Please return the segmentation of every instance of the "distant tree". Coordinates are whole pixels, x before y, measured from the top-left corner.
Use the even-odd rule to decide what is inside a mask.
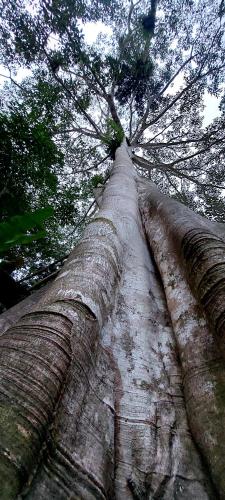
[[[86,181],[82,178],[78,178],[72,183],[65,180],[65,153],[66,143],[68,143],[66,168],[71,171],[69,164],[69,149],[70,145],[65,137],[63,147],[54,140],[57,135],[57,113],[50,111],[58,99],[57,93],[43,82],[39,81],[35,90],[28,79],[23,90],[7,85],[4,91],[5,98],[5,109],[0,114],[1,149],[0,154],[0,220],[4,221],[9,217],[26,213],[49,204],[54,205],[54,217],[47,222],[48,230],[45,239],[36,242],[33,246],[19,245],[10,252],[13,261],[17,256],[24,257],[20,260],[28,275],[28,268],[31,271],[47,262],[63,256],[71,247],[72,238],[66,239],[68,234],[73,233],[72,229],[75,223],[81,221],[92,193],[92,189],[96,176],[86,176]],[[62,243],[62,230],[64,226],[68,228]],[[32,95],[27,96],[27,91],[32,88]],[[11,91],[11,98],[7,100],[7,94]],[[82,155],[82,143],[80,143],[80,150]],[[26,98],[24,99],[25,87],[26,89]],[[79,199],[80,206],[76,203]],[[68,116],[66,122],[68,127]]]

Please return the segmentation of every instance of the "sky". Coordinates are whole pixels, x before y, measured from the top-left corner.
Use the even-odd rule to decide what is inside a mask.
[[[97,36],[101,33],[111,35],[111,28],[105,25],[100,21],[97,22],[90,22],[82,26],[86,43],[92,45],[96,40]],[[204,103],[205,107],[203,125],[204,127],[210,124],[214,119],[220,115],[219,108],[219,104],[220,100],[216,97],[211,95],[207,92],[205,92],[204,99]],[[20,68],[17,72],[15,79],[18,83],[22,81],[25,77],[30,75],[32,73],[26,68]],[[4,82],[8,80],[9,72],[3,67],[5,66],[0,65],[0,86],[4,84]],[[182,74],[175,80],[173,88],[170,91],[170,93],[175,93],[182,85]],[[51,43],[52,49],[55,43],[52,39]]]

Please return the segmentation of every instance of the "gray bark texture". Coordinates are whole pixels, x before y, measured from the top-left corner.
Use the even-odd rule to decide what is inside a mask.
[[[99,211],[87,227],[83,237],[52,284],[1,316],[0,321],[3,332],[0,339],[0,457],[1,499],[25,498],[30,500],[99,499],[205,500],[210,499],[225,499],[225,350],[224,346],[225,324],[225,242],[223,226],[200,217],[184,206],[161,194],[152,183],[139,177],[133,166],[124,142],[117,150],[113,171],[99,202]]]

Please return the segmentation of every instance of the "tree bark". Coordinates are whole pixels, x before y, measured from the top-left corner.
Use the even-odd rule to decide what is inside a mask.
[[[225,275],[225,254],[224,231],[223,225],[211,222],[201,217],[182,205],[161,195],[155,187],[149,183],[141,186],[141,181],[139,188],[143,218],[148,240],[151,241],[151,247],[161,276],[175,336],[182,373],[185,403],[191,431],[193,438],[201,453],[204,461],[208,467],[219,498],[225,498],[225,464],[224,460],[225,448],[223,433],[225,422],[225,376],[224,355]]]
[[[0,474],[3,485],[1,499],[15,498],[19,493],[30,500],[79,498],[88,499],[210,499],[225,498],[225,447],[222,435],[225,415],[224,344],[223,340],[224,318],[224,268],[225,256],[224,229],[198,216],[182,205],[161,195],[152,183],[140,179],[132,164],[125,141],[117,150],[112,175],[102,195],[99,212],[86,229],[83,238],[72,253],[54,282],[36,304],[0,337]],[[8,312],[7,321],[13,323],[13,319]]]

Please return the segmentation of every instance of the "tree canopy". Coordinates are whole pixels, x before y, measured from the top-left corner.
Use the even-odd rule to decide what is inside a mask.
[[[92,188],[107,181],[116,148],[125,134],[132,149],[134,162],[140,174],[151,178],[162,191],[178,199],[197,211],[213,219],[224,222],[224,201],[225,101],[224,97],[225,45],[224,32],[225,8],[223,0],[155,0],[147,1],[103,0],[91,2],[83,0],[41,0],[28,3],[24,0],[0,0],[1,12],[1,25],[0,32],[2,73],[8,76],[8,81],[1,91],[3,105],[0,116],[1,144],[0,212],[1,220],[49,205],[54,207],[54,215],[47,223],[47,238],[38,241],[31,247],[18,247],[17,251],[25,256],[26,272],[66,253],[79,235],[82,225],[95,210]],[[207,95],[217,96],[220,102],[220,116],[204,127],[204,104]],[[106,28],[91,45],[87,40],[88,30],[94,30],[97,22],[103,23]],[[19,84],[15,73],[20,67],[29,69],[29,75]]]

